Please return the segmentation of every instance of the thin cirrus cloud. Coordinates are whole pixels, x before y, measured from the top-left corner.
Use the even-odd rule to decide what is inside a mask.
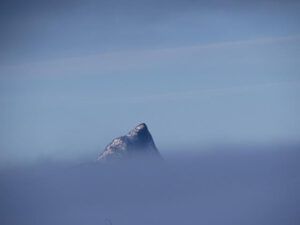
[[[233,96],[250,95],[254,93],[260,93],[277,92],[281,90],[297,90],[300,86],[300,81],[292,82],[273,82],[256,84],[248,85],[243,85],[227,87],[219,88],[202,88],[190,90],[173,92],[165,92],[153,94],[146,95],[144,94],[132,96],[107,97],[95,96],[91,96],[88,92],[86,95],[84,94],[76,98],[73,103],[88,105],[105,105],[128,104],[153,104],[177,102],[180,103],[191,100],[194,101],[201,100],[212,97],[218,98],[222,96],[226,98],[229,98]],[[66,100],[70,101],[70,98],[65,96],[66,97],[60,97],[59,101],[63,104]]]
[[[198,99],[202,97],[212,96],[229,95],[239,95],[245,93],[250,93],[254,91],[266,91],[283,88],[294,88],[292,89],[300,88],[300,82],[272,82],[266,83],[253,85],[243,86],[236,86],[224,88],[218,88],[191,90],[183,92],[176,92],[159,94],[153,95],[143,96],[139,96],[124,98],[108,99],[108,101],[99,101],[102,103],[110,103],[108,104],[117,103],[135,103],[164,102],[177,101],[190,100],[194,100]]]
[[[279,36],[294,35],[300,32],[297,22],[299,18],[299,4],[295,1],[235,1],[186,1],[179,0],[149,1],[145,0],[139,1],[125,1],[121,0],[109,1],[71,1],[67,0],[61,1],[40,1],[32,0],[24,2],[12,0],[14,1],[0,1],[0,24],[1,28],[0,55],[0,64],[10,64],[14,62],[28,62],[69,57],[81,57],[85,55],[128,50],[178,47],[179,46],[192,46],[198,43],[202,44],[235,40],[241,40],[259,38],[269,36]]]
[[[200,64],[207,61],[204,57],[215,57],[216,61],[221,57],[225,57],[226,53],[238,52],[242,53],[246,51],[253,50],[263,49],[269,46],[272,48],[277,48],[286,45],[297,45],[300,41],[300,35],[290,35],[292,36],[259,38],[250,40],[230,41],[215,43],[181,47],[154,49],[150,49],[131,51],[112,52],[112,53],[88,55],[80,57],[71,57],[45,61],[2,66],[0,68],[4,76],[62,76],[97,74],[99,75],[107,73],[118,72],[134,71],[144,69],[149,69],[166,65],[170,65],[177,61],[181,61],[185,62],[185,58],[192,58],[193,56],[197,56],[199,60],[195,59],[186,64],[192,64],[196,62]],[[297,54],[296,50],[290,51],[287,47],[285,57],[293,57],[294,54]],[[232,57],[237,57],[233,55]]]

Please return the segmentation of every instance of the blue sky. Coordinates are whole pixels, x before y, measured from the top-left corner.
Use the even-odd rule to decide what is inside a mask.
[[[7,163],[35,160],[41,158],[72,158],[101,151],[113,137],[123,134],[140,122],[146,122],[163,154],[173,148],[183,146],[205,146],[221,143],[233,144],[299,142],[300,126],[299,116],[300,112],[300,48],[299,3],[295,1],[257,1],[247,2],[235,1],[206,3],[202,1],[112,1],[108,3],[101,1],[32,1],[2,1],[0,21],[1,28],[0,57],[0,160]]]

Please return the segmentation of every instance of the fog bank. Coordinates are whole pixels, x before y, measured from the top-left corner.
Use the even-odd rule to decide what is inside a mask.
[[[110,164],[98,164],[46,163],[33,166],[27,166],[5,169],[0,172],[0,224],[5,225],[61,225],[69,224],[76,225],[92,225],[111,224],[116,225],[149,224],[204,224],[283,225],[299,224],[300,220],[300,166],[298,161],[300,154],[298,146],[288,148],[261,150],[262,149],[245,150],[241,149],[208,151],[190,155],[178,154],[165,158],[164,162],[135,161],[117,162]]]

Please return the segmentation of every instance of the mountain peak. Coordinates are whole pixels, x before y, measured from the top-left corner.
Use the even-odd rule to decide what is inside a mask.
[[[107,145],[103,152],[99,154],[98,161],[104,161],[113,159],[132,158],[139,156],[149,156],[161,158],[161,157],[156,147],[151,134],[150,133],[146,124],[144,123],[140,123],[126,134],[126,135],[113,139],[111,143]]]
[[[142,130],[146,130],[144,129],[148,130],[147,125],[145,123],[141,123],[137,125],[133,130],[139,130],[137,131]]]

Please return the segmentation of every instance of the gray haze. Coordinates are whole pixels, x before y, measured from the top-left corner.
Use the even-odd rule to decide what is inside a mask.
[[[161,225],[172,224],[176,225],[209,224],[213,225],[222,224],[265,225],[295,225],[300,223],[300,207],[299,146],[284,146],[273,148],[236,147],[225,148],[214,150],[191,155],[182,154],[176,155],[169,155],[164,162],[132,161],[114,164],[85,164],[81,165],[67,164],[42,164],[31,167],[24,167],[1,171],[0,176],[0,225],[41,225],[63,225],[67,224],[78,225],[86,224],[93,225],[108,225],[110,220],[112,225],[151,224]],[[190,149],[181,149],[181,152],[194,152]]]

